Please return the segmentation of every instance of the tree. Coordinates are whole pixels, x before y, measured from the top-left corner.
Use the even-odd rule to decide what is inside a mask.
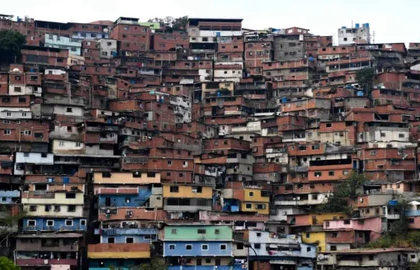
[[[328,202],[326,204],[320,205],[316,208],[316,212],[326,213],[339,212],[343,212],[351,215],[353,209],[348,205],[348,199],[354,199],[362,193],[362,189],[367,180],[365,176],[354,171],[353,171],[348,178],[336,186],[333,196],[329,198]]]
[[[365,69],[358,70],[356,73],[356,80],[359,84],[364,90],[368,95],[370,97],[371,95],[373,80],[375,76],[375,70],[372,68],[363,68]]]
[[[145,263],[141,264],[137,267],[135,267],[135,269],[142,270],[166,270],[167,266],[164,260],[165,259],[155,257],[153,258],[152,258],[150,263]]]
[[[11,30],[1,30],[0,33],[0,63],[11,64],[9,63],[14,63],[17,58],[20,57],[21,50],[22,46],[26,43],[26,37],[18,32]]]
[[[335,194],[333,195],[344,198],[347,197],[349,198],[354,199],[359,195],[363,193],[362,189],[364,185],[367,181],[366,177],[364,175],[354,171],[352,171],[350,175],[346,180],[339,184],[336,188]]]
[[[182,17],[181,17],[174,19],[172,26],[172,29],[177,30],[185,30],[188,22],[188,16],[184,16]]]
[[[20,268],[15,265],[11,260],[6,257],[2,256],[4,257],[0,257],[0,270],[19,270]]]
[[[148,22],[155,22],[160,24],[162,28],[166,28],[170,30],[185,30],[187,22],[188,22],[188,16],[178,17],[180,18],[176,18],[169,16],[167,16],[163,18],[157,18],[149,19]]]
[[[5,207],[3,207],[0,211],[0,225],[1,225],[3,229],[0,229],[0,237],[7,235],[12,234],[16,231],[13,230],[18,227],[17,226],[19,221],[20,220],[26,216],[26,212],[20,212],[14,215],[10,213],[10,210]],[[1,243],[1,238],[0,241]]]

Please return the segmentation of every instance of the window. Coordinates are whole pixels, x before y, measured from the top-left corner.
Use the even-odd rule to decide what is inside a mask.
[[[192,245],[190,244],[186,244],[188,245],[185,245],[186,250],[192,250]]]
[[[73,220],[65,220],[65,226],[73,226]]]
[[[266,209],[266,205],[264,204],[256,204],[256,209],[258,210],[262,210]]]
[[[66,108],[66,112],[70,112],[69,113],[73,112],[72,108],[68,107]]]
[[[32,226],[30,227],[35,226],[36,226],[36,221],[34,220],[28,220],[27,222],[27,226]]]
[[[329,176],[334,176],[335,172],[334,174],[334,171],[329,171]]]
[[[311,247],[307,247],[307,251],[306,249],[307,252],[311,252]]]
[[[173,234],[177,234],[177,229],[172,229],[171,233]]]
[[[414,224],[414,218],[410,218],[409,221],[410,224]]]
[[[374,260],[374,255],[369,255],[369,260],[372,261]]]
[[[210,248],[209,247],[208,244],[202,244],[201,246],[201,250],[206,251]]]
[[[219,234],[220,232],[220,230],[219,229],[215,229],[215,234]]]
[[[206,234],[206,229],[198,229],[197,232],[199,234]]]
[[[337,247],[335,246],[331,246],[330,249],[332,251],[337,251]]]
[[[244,244],[242,243],[238,243],[237,242],[236,247],[238,250],[243,250],[244,246]]]
[[[377,153],[377,151],[375,150],[371,150],[370,153],[371,156],[375,156]]]
[[[257,238],[258,237],[261,237],[261,233],[256,233]]]
[[[80,147],[81,146],[81,142],[75,142],[75,147]]]
[[[76,193],[66,193],[66,199],[75,199],[76,197]]]
[[[46,223],[47,226],[54,226],[54,220],[47,220]]]
[[[174,244],[170,244],[169,247],[170,250],[175,250],[176,245]]]
[[[333,232],[332,234],[332,238],[337,238],[338,234],[337,232]]]
[[[15,92],[22,92],[22,91],[21,87],[14,87]]]
[[[350,225],[350,220],[344,220],[344,224],[348,225],[349,223]]]
[[[19,97],[18,102],[21,103],[25,103],[26,102],[26,98],[24,97]]]
[[[328,128],[329,128],[333,125],[331,123],[327,123],[326,126]]]
[[[257,243],[254,244],[254,249],[260,249],[261,248],[261,244]]]
[[[170,192],[173,193],[178,193],[179,191],[179,187],[177,186],[171,186],[170,188]]]
[[[322,176],[322,172],[314,172],[314,176],[317,177],[318,177]]]
[[[113,237],[108,237],[108,243],[115,243],[115,238]]]
[[[226,250],[227,249],[227,245],[225,244],[221,244],[220,247],[221,250]]]
[[[170,160],[168,160],[167,163],[170,167],[172,165],[172,161]]]
[[[249,192],[249,196],[251,197],[255,195],[254,194],[253,192]]]
[[[44,208],[45,212],[49,212],[51,209],[51,205],[45,205]]]
[[[10,135],[11,134],[11,130],[4,130],[4,135]]]
[[[126,239],[126,243],[134,243],[134,238],[132,237],[127,237]]]
[[[404,134],[400,133],[399,136],[399,138],[404,138],[406,136]]]
[[[80,226],[86,226],[86,220],[85,219],[81,219],[80,222]]]
[[[35,205],[30,205],[29,210],[31,212],[35,212],[37,210],[37,206]]]
[[[76,206],[74,205],[70,205],[67,207],[67,211],[70,212],[75,212],[76,210]]]
[[[193,193],[202,193],[202,187],[200,186],[198,187],[193,187],[192,190]]]
[[[252,204],[248,203],[246,205],[246,209],[252,209]]]

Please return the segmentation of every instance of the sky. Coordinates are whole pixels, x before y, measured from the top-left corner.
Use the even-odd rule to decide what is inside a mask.
[[[73,0],[69,1],[45,0],[40,1],[28,0],[13,1],[1,0],[8,2],[1,5],[1,13],[22,17],[28,16],[37,20],[46,20],[60,22],[89,22],[99,20],[115,20],[121,16],[140,18],[141,21],[146,21],[151,18],[168,16],[177,17],[185,16],[209,18],[243,18],[243,28],[264,29],[270,27],[281,29],[296,26],[310,29],[312,34],[337,36],[337,29],[343,26],[351,27],[352,23],[370,23],[371,32],[375,32],[374,43],[393,42],[420,42],[420,23],[419,19],[420,9],[420,0],[277,0],[209,0],[205,1],[195,0],[162,0],[158,1],[148,0]]]

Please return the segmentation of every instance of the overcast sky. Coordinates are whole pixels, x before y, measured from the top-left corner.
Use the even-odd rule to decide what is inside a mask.
[[[195,0],[97,0],[72,0],[68,1],[46,0],[39,1],[29,0],[2,0],[1,13],[22,17],[26,15],[38,20],[46,20],[62,22],[88,22],[98,20],[115,20],[120,16],[139,17],[143,22],[150,18],[169,16],[178,17],[186,15],[194,17],[243,18],[243,27],[249,28],[262,29],[270,27],[277,28],[285,28],[293,26],[297,26],[310,29],[313,34],[333,35],[336,37],[337,29],[344,25],[350,27],[352,23],[370,23],[371,31],[375,31],[375,42],[420,42],[419,18],[420,10],[420,0],[326,0],[209,0],[205,1]]]

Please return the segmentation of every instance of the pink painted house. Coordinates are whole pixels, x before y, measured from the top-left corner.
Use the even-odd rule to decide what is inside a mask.
[[[383,225],[381,217],[373,217],[369,218],[346,219],[336,220],[324,221],[323,225],[323,229],[327,231],[329,230],[334,231],[345,230],[366,231],[370,231],[370,240],[375,240],[381,237],[381,233],[384,229],[384,225]]]

